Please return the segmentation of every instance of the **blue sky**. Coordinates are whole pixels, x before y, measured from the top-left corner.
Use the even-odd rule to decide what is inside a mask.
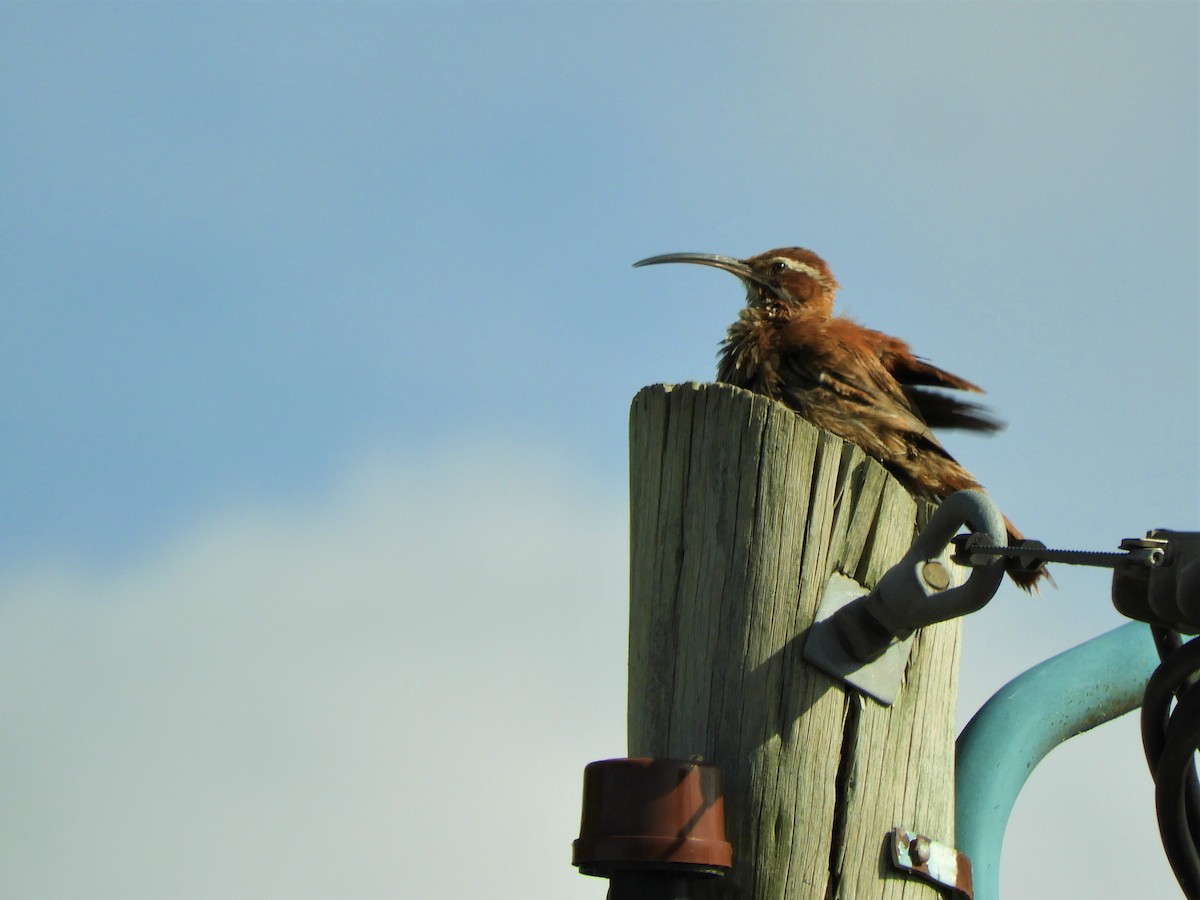
[[[1197,15],[1194,3],[733,3],[5,4],[0,6],[0,407],[5,434],[0,523],[0,734],[14,753],[0,779],[10,891],[22,896],[175,896],[504,896],[506,864],[557,896],[600,897],[604,887],[565,868],[583,763],[622,751],[626,427],[629,400],[643,384],[711,379],[716,345],[740,303],[736,281],[706,269],[630,269],[637,258],[680,249],[743,255],[797,243],[825,255],[842,284],[841,308],[988,389],[988,402],[1009,428],[994,438],[949,435],[947,442],[1026,532],[1051,544],[1104,550],[1151,527],[1200,528],[1200,269]],[[1135,729],[1062,748],[1022,800],[1006,847],[1005,884],[1065,877],[1055,896],[1096,896],[1078,870],[1035,861],[1039,834],[1076,835],[1082,861],[1113,816],[1154,829],[1140,769],[1098,809],[1094,779],[1065,794],[1074,772],[1106,779],[1141,765]],[[1069,570],[1041,602],[1007,589],[966,627],[964,717],[1013,673],[1116,624],[1103,574]],[[428,788],[481,754],[540,783],[510,856],[488,857],[502,877],[462,864],[445,835],[470,811]],[[431,861],[456,867],[449,886],[435,882]],[[193,852],[211,842],[210,867]]]

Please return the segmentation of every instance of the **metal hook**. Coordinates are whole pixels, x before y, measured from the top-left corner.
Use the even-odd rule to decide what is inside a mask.
[[[888,706],[895,700],[906,663],[912,634],[921,627],[977,611],[993,598],[1005,573],[1004,560],[996,559],[974,568],[967,582],[952,588],[948,550],[953,538],[965,524],[973,533],[982,533],[997,544],[1004,544],[1007,530],[1001,512],[984,493],[974,490],[955,492],[941,503],[901,561],[889,569],[869,593],[851,579],[836,572],[829,580],[804,650],[807,660],[838,678],[859,688]]]
[[[950,577],[941,558],[956,535],[965,524],[975,534],[984,533],[998,545],[1006,542],[1006,530],[1002,513],[982,491],[957,491],[945,499],[918,535],[905,557],[885,574],[864,601],[864,609],[892,636],[903,640],[918,628],[974,612],[986,605],[996,593],[1005,571],[1003,560],[996,560],[974,569],[965,584],[947,590]],[[861,650],[869,655],[871,647],[860,644]]]

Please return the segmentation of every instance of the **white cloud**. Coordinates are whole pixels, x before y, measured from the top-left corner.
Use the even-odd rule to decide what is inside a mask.
[[[570,486],[561,462],[496,448],[442,460],[368,460],[328,498],[305,509],[232,511],[185,534],[159,556],[112,576],[42,571],[9,577],[0,590],[0,729],[5,749],[0,775],[5,895],[22,897],[235,897],[528,896],[532,884],[550,896],[599,897],[602,885],[578,877],[569,865],[584,764],[594,757],[622,754],[625,593],[624,508],[613,492]]]

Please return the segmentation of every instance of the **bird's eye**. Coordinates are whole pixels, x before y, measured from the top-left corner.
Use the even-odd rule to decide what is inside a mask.
[[[775,260],[771,267],[773,272],[781,273],[789,268],[787,264],[784,260]]]

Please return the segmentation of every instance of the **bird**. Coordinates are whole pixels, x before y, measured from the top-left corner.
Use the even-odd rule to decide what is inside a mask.
[[[720,345],[717,380],[781,401],[814,425],[856,445],[879,462],[917,498],[937,502],[959,490],[983,487],[940,443],[931,429],[958,429],[992,434],[1004,426],[982,406],[943,391],[982,393],[982,388],[915,355],[904,340],[864,327],[850,317],[833,313],[838,283],[825,259],[805,248],[787,246],[744,259],[705,253],[672,253],[649,257],[633,264],[638,267],[667,263],[701,264],[731,272],[744,283],[747,302]],[[1011,562],[1007,572],[1019,587],[1036,594],[1039,580],[1048,576],[1042,568],[1031,571]],[[1009,546],[1020,544],[1024,535],[1005,517]]]

